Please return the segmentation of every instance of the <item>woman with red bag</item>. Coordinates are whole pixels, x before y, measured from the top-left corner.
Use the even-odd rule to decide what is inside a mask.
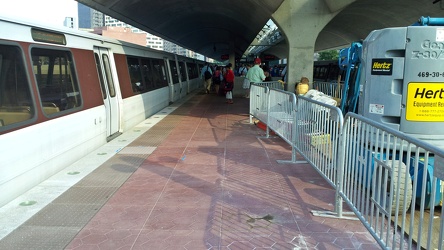
[[[234,85],[234,80],[235,76],[233,70],[230,68],[232,68],[232,64],[230,63],[227,65],[226,66],[225,84],[226,102],[229,104],[233,104],[233,96],[232,92]]]

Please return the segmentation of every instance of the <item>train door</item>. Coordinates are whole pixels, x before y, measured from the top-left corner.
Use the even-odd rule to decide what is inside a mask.
[[[108,49],[99,47],[94,48],[95,59],[102,91],[102,96],[104,100],[104,104],[106,109],[106,116],[107,138],[119,132],[119,103],[116,88],[115,79],[113,78],[112,69],[113,69],[110,58]]]
[[[183,83],[182,79],[182,73],[180,69],[180,64],[181,64],[178,60],[178,59],[177,55],[174,55],[174,59],[176,67],[176,71],[178,76],[178,83],[179,93],[177,98],[180,99],[182,98]]]
[[[189,74],[188,63],[184,61],[183,63],[184,71],[183,71],[185,75],[186,83],[186,91],[185,95],[189,94],[190,92],[190,78]]]
[[[171,70],[171,66],[170,66],[168,58],[164,58],[165,65],[167,70],[167,75],[169,90],[169,97],[170,101],[168,102],[173,103],[174,101],[174,84]]]

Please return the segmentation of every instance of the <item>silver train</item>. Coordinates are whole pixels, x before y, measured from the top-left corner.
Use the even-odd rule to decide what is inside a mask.
[[[67,29],[46,28],[11,20],[0,19],[0,194],[0,207],[104,144],[121,133],[131,128],[150,116],[202,86],[202,81],[199,77],[204,62],[84,32]]]

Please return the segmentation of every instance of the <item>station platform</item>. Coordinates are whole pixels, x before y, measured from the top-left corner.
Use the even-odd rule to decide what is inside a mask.
[[[235,96],[233,104],[227,104],[224,97],[202,92],[192,94],[184,101],[173,104],[107,144],[12,202],[0,208],[0,249],[188,249],[192,250],[213,249],[380,249],[376,242],[359,221],[312,216],[311,210],[333,210],[335,190],[307,163],[281,164],[276,160],[291,160],[291,147],[279,137],[265,137],[265,132],[249,122],[249,99]]]

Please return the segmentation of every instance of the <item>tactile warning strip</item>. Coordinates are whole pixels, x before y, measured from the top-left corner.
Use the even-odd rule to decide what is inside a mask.
[[[146,154],[148,155],[152,153],[156,148],[157,147],[146,147],[142,146],[136,147],[129,146],[124,148],[117,154]]]
[[[119,188],[168,135],[170,132],[180,121],[181,114],[185,114],[189,112],[188,110],[200,102],[192,100],[191,104],[185,103],[179,107],[107,161],[73,186],[0,241],[0,249],[63,249],[89,221]],[[199,96],[195,96],[190,99],[202,98]]]

